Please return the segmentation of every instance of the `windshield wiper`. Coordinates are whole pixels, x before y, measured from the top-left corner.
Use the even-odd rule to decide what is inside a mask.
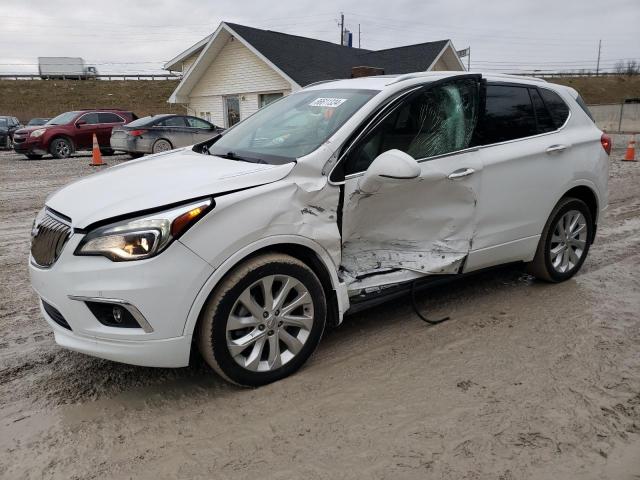
[[[239,161],[243,161],[253,163],[267,163],[262,160],[250,158],[241,156],[232,151],[229,151],[225,154],[213,154],[216,156],[227,159]]]

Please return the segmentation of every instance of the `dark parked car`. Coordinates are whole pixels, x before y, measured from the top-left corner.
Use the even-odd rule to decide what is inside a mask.
[[[119,128],[114,128],[111,135],[111,150],[128,152],[134,158],[149,153],[156,153],[190,145],[204,141],[216,135],[223,130],[207,121],[197,117],[171,114],[165,114],[145,117],[141,118]]]
[[[19,121],[16,117],[8,116],[0,116],[0,148],[12,149],[13,138],[15,131],[19,129],[21,125]]]
[[[24,154],[30,159],[39,159],[48,152],[56,158],[66,158],[78,150],[91,150],[93,143],[93,136],[95,132],[102,154],[111,154],[110,142],[111,130],[138,118],[132,112],[118,109],[97,109],[66,112],[52,119],[44,125],[27,127],[15,131],[13,145],[16,152]]]
[[[44,125],[51,119],[49,118],[32,118],[27,124],[26,126],[39,126]]]

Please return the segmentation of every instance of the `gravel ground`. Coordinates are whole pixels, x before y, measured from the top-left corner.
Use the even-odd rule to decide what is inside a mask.
[[[188,368],[171,370],[132,367],[90,357],[57,348],[28,282],[27,261],[31,221],[49,193],[73,179],[93,172],[87,156],[63,160],[22,161],[16,154],[0,152],[0,478],[256,478],[275,479],[308,478],[569,479],[640,479],[640,163],[619,162],[623,152],[616,152],[611,161],[610,206],[581,274],[559,286],[540,283],[512,268],[479,275],[422,294],[419,305],[433,316],[450,315],[451,321],[431,328],[419,320],[405,299],[351,317],[341,327],[328,333],[308,365],[291,378],[253,391],[229,386],[210,372],[197,357]],[[110,166],[125,160],[121,157],[108,157]]]

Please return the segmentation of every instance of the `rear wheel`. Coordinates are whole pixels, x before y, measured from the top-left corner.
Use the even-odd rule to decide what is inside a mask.
[[[273,253],[259,256],[249,260],[235,268],[218,286],[206,304],[199,322],[197,337],[200,351],[207,363],[225,379],[242,386],[259,386],[279,380],[293,373],[305,363],[319,343],[326,321],[326,299],[321,283],[313,271],[301,261],[287,255]]]
[[[594,230],[593,220],[589,208],[582,200],[574,198],[564,198],[556,206],[551,214],[543,231],[534,259],[528,266],[528,271],[538,278],[550,282],[560,282],[570,278],[579,271],[587,256]]]
[[[152,150],[154,154],[162,152],[171,150],[173,148],[171,144],[168,140],[162,139],[158,139],[153,145]]]
[[[70,141],[64,138],[55,138],[51,143],[50,148],[50,152],[54,158],[61,159],[70,157],[72,150],[72,146]]]

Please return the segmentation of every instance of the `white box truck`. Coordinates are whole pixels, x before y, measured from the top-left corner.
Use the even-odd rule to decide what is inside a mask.
[[[38,57],[39,74],[42,79],[82,79],[95,78],[98,73],[94,66],[86,66],[83,58],[77,57]]]

